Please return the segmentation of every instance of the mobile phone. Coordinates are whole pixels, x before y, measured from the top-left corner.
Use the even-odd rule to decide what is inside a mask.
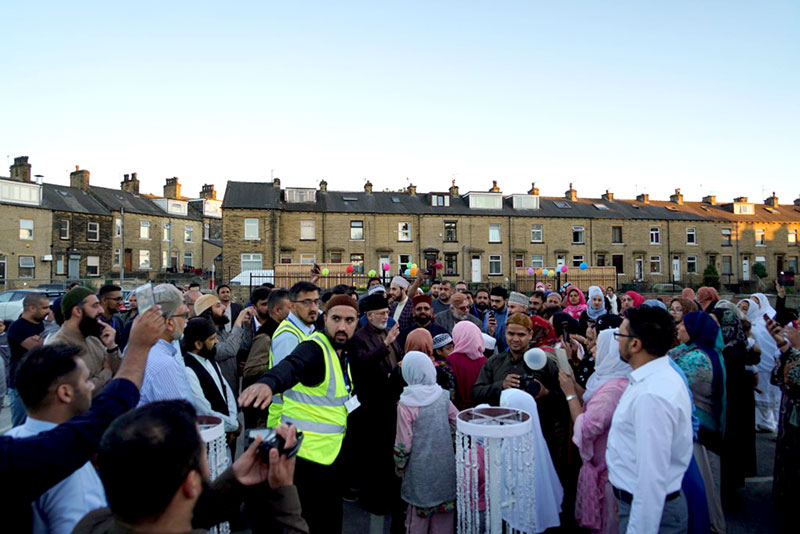
[[[135,292],[137,299],[138,314],[141,315],[149,308],[155,304],[152,283],[148,283],[136,288]]]
[[[562,321],[562,336],[565,343],[569,343],[569,322],[567,321]]]

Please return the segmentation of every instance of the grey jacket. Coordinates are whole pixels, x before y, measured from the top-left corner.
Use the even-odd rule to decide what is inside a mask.
[[[440,313],[435,316],[434,323],[439,325],[446,329],[451,335],[455,325],[460,321],[455,320],[451,310],[447,310],[447,311]],[[466,318],[461,320],[466,320],[475,324],[483,332],[482,325],[479,319],[471,314],[468,314]]]

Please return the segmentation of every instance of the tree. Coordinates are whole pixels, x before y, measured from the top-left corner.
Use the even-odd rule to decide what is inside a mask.
[[[760,279],[767,278],[767,272],[766,268],[764,264],[760,262],[753,264],[753,274]]]
[[[703,273],[703,284],[706,286],[713,287],[717,289],[719,288],[720,279],[719,274],[714,264],[709,264],[705,269]]]

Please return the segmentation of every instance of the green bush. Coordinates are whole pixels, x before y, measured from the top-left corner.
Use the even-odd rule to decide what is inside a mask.
[[[718,272],[716,268],[713,264],[709,264],[705,269],[703,273],[703,285],[716,288],[718,290],[720,282],[720,277]]]
[[[767,272],[766,268],[764,264],[759,262],[760,263],[755,263],[753,266],[753,274],[759,278],[762,279],[767,277]]]

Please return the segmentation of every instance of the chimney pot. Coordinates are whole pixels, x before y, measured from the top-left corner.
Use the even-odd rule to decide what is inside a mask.
[[[739,203],[747,203],[748,201],[748,197],[745,197],[741,196],[743,197],[738,197],[734,198],[734,202]]]
[[[773,207],[778,207],[778,198],[775,194],[775,192],[773,192],[771,197],[770,197],[765,200],[765,204],[770,206]]]
[[[636,200],[640,202],[647,203],[649,203],[649,194],[643,194],[645,193],[637,195]]]
[[[683,203],[683,196],[680,191],[680,187],[675,189],[675,194],[671,195],[670,197],[670,201],[677,204],[682,205]]]
[[[492,188],[488,191],[491,192],[497,193],[501,191],[500,190],[497,184],[497,181],[495,180],[492,181],[493,185]]]
[[[606,201],[612,201],[614,200],[614,196],[612,192],[611,192],[607,189],[605,193],[605,194],[602,195],[602,199]]]
[[[273,187],[280,188],[281,184],[280,178],[273,178]]]
[[[78,188],[84,191],[88,192],[89,188],[90,172],[87,170],[79,170],[78,166],[76,166],[76,171],[70,173],[70,186],[73,187]]]
[[[22,156],[20,157],[15,157],[13,165],[10,166],[10,178],[13,180],[23,182],[31,182],[31,166],[28,162],[28,156]]]
[[[539,189],[535,187],[535,182],[532,182],[532,186],[528,193],[530,195],[538,196],[539,194]]]
[[[325,181],[324,179],[320,181],[319,188],[320,192],[326,193],[328,184],[326,180]]]
[[[408,192],[410,196],[416,196],[416,186],[412,184],[409,184],[408,188]]]
[[[459,195],[459,189],[457,185],[456,184],[455,179],[452,179],[452,184],[449,190],[451,197],[458,197]]]
[[[705,203],[712,205],[716,205],[716,197],[713,195],[708,195],[704,197],[703,196],[702,202]]]
[[[371,194],[373,190],[373,186],[369,180],[367,180],[364,186],[364,190],[366,193]]]
[[[573,188],[573,184],[571,182],[569,185],[569,190],[565,192],[565,197],[569,200],[573,201],[577,200],[577,191]]]
[[[180,198],[181,194],[181,187],[179,183],[178,177],[172,177],[166,179],[166,183],[163,189],[163,196],[166,198],[176,199]]]

